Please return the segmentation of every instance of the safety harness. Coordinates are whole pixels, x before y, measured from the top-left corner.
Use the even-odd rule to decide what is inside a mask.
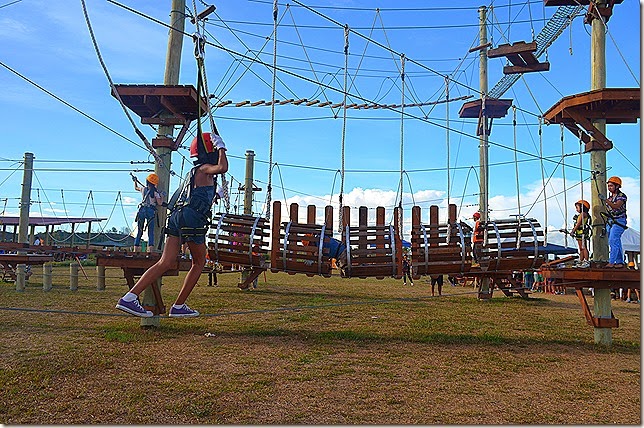
[[[189,206],[202,217],[201,220],[205,222],[204,226],[199,228],[181,227],[181,235],[191,237],[204,235],[212,223],[211,218],[211,207],[213,202],[212,200],[208,206],[202,201],[191,198],[194,185],[194,180],[198,166],[191,169],[183,180],[183,184],[174,192],[167,205],[167,207],[170,212],[168,219],[176,212],[179,211],[185,207]],[[215,180],[213,184],[215,190],[217,184]],[[166,228],[166,234],[168,233]],[[205,211],[206,215],[203,214]]]

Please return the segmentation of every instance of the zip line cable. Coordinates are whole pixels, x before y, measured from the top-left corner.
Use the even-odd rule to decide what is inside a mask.
[[[339,234],[343,232],[343,202],[345,178],[345,144],[347,116],[347,110],[346,106],[347,98],[348,70],[349,44],[349,27],[347,23],[344,28],[344,60],[345,58],[344,66],[344,81],[343,102],[343,116],[341,140],[341,154],[340,185],[338,219]]]
[[[82,7],[85,20],[96,55],[108,81],[112,92],[117,99],[127,118],[134,129],[135,132],[140,138],[147,149],[154,158],[159,167],[167,169],[169,173],[173,173],[167,168],[161,158],[154,149],[151,144],[137,126],[115,87],[106,65],[103,59],[94,34],[86,7],[85,0],[80,0]]]
[[[114,0],[107,0],[108,2],[154,22],[160,25],[171,28],[165,23],[157,19],[120,3]],[[269,67],[270,65],[234,51],[225,47],[206,42],[206,43],[226,52],[239,56],[247,60],[254,61]],[[404,112],[404,114],[408,117],[414,118],[425,123],[436,126],[440,128],[445,128],[445,126],[429,120]],[[318,84],[318,83],[307,77],[297,75],[282,68],[278,67],[278,70],[284,73],[308,82]],[[492,141],[488,141],[488,144],[509,150],[513,149],[509,147]],[[519,151],[524,155],[532,157],[539,158],[538,156],[528,152]],[[336,92],[342,92],[341,90],[325,84],[324,86]],[[352,94],[350,95],[363,101],[370,101],[362,97]],[[388,106],[384,108],[393,111],[399,111]],[[474,136],[465,133],[463,134],[470,138],[475,138]],[[457,81],[453,81],[463,86],[463,84]],[[452,132],[461,132],[456,130],[452,130]],[[363,37],[360,33],[353,32]],[[444,75],[437,73],[438,74],[444,77]],[[415,65],[417,62],[413,61]]]
[[[266,219],[270,221],[271,217],[272,170],[273,160],[274,138],[275,116],[275,100],[277,69],[277,53],[278,5],[277,0],[274,0],[273,11],[273,63],[272,75],[271,98],[273,100],[271,103],[271,118],[269,136],[269,156],[268,183],[266,193],[266,206],[265,210],[266,214]]]
[[[0,65],[6,69],[27,82],[68,107],[95,123],[125,140],[140,148],[147,150],[146,147],[141,145],[115,130],[104,124],[58,96],[43,87],[2,62],[0,60]]]
[[[343,27],[343,25],[331,18],[326,16],[325,15],[310,7],[303,4],[298,0],[293,0],[294,3],[333,23],[339,27]],[[445,75],[437,71],[430,68],[419,62],[414,60],[407,59],[412,63],[426,70],[434,73],[441,77],[445,78]],[[399,57],[403,54],[396,52],[390,48],[374,40],[370,40],[370,42],[383,49],[392,53]],[[468,86],[460,82],[454,81],[458,84],[480,95],[480,91],[474,88]],[[355,30],[350,30],[350,31],[363,39],[368,40],[366,36]]]
[[[15,169],[11,170],[12,172],[1,182],[0,183],[0,188],[1,188],[3,184],[11,178],[15,173],[23,168],[23,165],[18,165]]]
[[[434,7],[396,8],[377,8],[381,11],[393,12],[400,11],[420,12],[421,11],[450,11],[457,10],[461,11],[465,10],[476,11],[479,7],[463,6],[448,6],[444,7]],[[373,8],[352,6],[338,6],[320,5],[318,6],[310,6],[317,9],[348,10],[370,12],[374,10]],[[246,0],[250,2],[268,4],[270,0]],[[529,4],[534,3],[541,4],[542,0],[530,0],[525,3]],[[509,7],[505,5],[496,6],[494,7],[500,8]]]

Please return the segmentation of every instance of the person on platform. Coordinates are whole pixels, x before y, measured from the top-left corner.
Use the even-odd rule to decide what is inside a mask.
[[[138,211],[135,220],[137,224],[137,234],[134,243],[134,247],[137,248],[140,246],[143,233],[147,226],[148,232],[148,248],[151,249],[154,245],[154,219],[156,219],[157,210],[157,206],[162,205],[162,198],[157,188],[160,179],[156,173],[152,173],[147,176],[145,186],[141,186],[141,184],[135,176],[131,175],[134,182],[134,186],[135,190],[141,192],[142,196],[142,201],[139,205]]]
[[[575,208],[577,213],[573,218],[574,226],[570,233],[576,240],[579,248],[579,262],[575,264],[575,267],[580,268],[586,268],[590,267],[589,254],[591,223],[591,218],[589,213],[590,207],[590,203],[587,201],[582,199],[575,203]]]
[[[484,239],[484,232],[485,228],[481,222],[481,216],[479,212],[475,212],[473,215],[473,219],[475,223],[472,233],[473,256],[475,264],[480,264],[480,260]]]
[[[607,211],[606,229],[608,234],[609,254],[609,263],[604,267],[611,268],[624,268],[624,255],[621,241],[621,237],[627,227],[627,212],[626,208],[627,196],[621,191],[622,181],[620,177],[614,176],[608,179],[607,186],[609,194],[607,197],[599,193],[599,198],[603,201]]]
[[[215,133],[198,133],[190,147],[190,156],[198,158],[194,162],[194,166],[184,179],[183,184],[174,194],[167,205],[170,212],[166,229],[168,235],[161,258],[143,274],[131,290],[118,301],[116,308],[138,317],[152,317],[153,313],[144,309],[140,304],[138,298],[142,292],[175,265],[183,242],[187,242],[192,258],[191,268],[186,275],[181,289],[169,312],[169,317],[198,317],[199,312],[188,307],[185,302],[198,281],[205,265],[207,252],[205,237],[211,217],[211,209],[215,195],[215,175],[227,173],[228,165],[225,145],[221,137]]]

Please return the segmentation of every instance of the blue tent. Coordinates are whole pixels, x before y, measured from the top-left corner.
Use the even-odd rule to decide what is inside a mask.
[[[538,249],[539,253],[541,254],[564,255],[575,254],[579,253],[577,248],[567,247],[561,245],[549,243],[545,246],[539,246]],[[524,250],[533,251],[534,247],[525,247]]]

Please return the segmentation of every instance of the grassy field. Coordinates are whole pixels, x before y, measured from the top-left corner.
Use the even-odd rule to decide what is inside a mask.
[[[621,326],[613,331],[613,346],[609,349],[594,346],[593,329],[585,323],[577,297],[536,294],[528,300],[504,297],[499,291],[490,302],[478,302],[471,288],[445,286],[443,297],[431,297],[430,286],[423,280],[403,288],[401,281],[328,279],[268,273],[255,290],[243,291],[236,288],[237,274],[220,275],[218,287],[208,287],[205,274],[187,302],[205,316],[193,319],[161,319],[159,329],[141,329],[139,319],[114,310],[115,302],[127,290],[119,269],[109,269],[106,291],[96,291],[94,278],[81,279],[78,291],[69,291],[68,269],[56,267],[53,290],[44,293],[40,277],[34,275],[25,292],[16,292],[13,283],[0,284],[0,424],[558,424],[641,424],[640,305],[614,302],[612,307]],[[163,293],[166,305],[172,304],[183,276],[164,279]],[[8,308],[32,308],[40,311],[12,310]]]

